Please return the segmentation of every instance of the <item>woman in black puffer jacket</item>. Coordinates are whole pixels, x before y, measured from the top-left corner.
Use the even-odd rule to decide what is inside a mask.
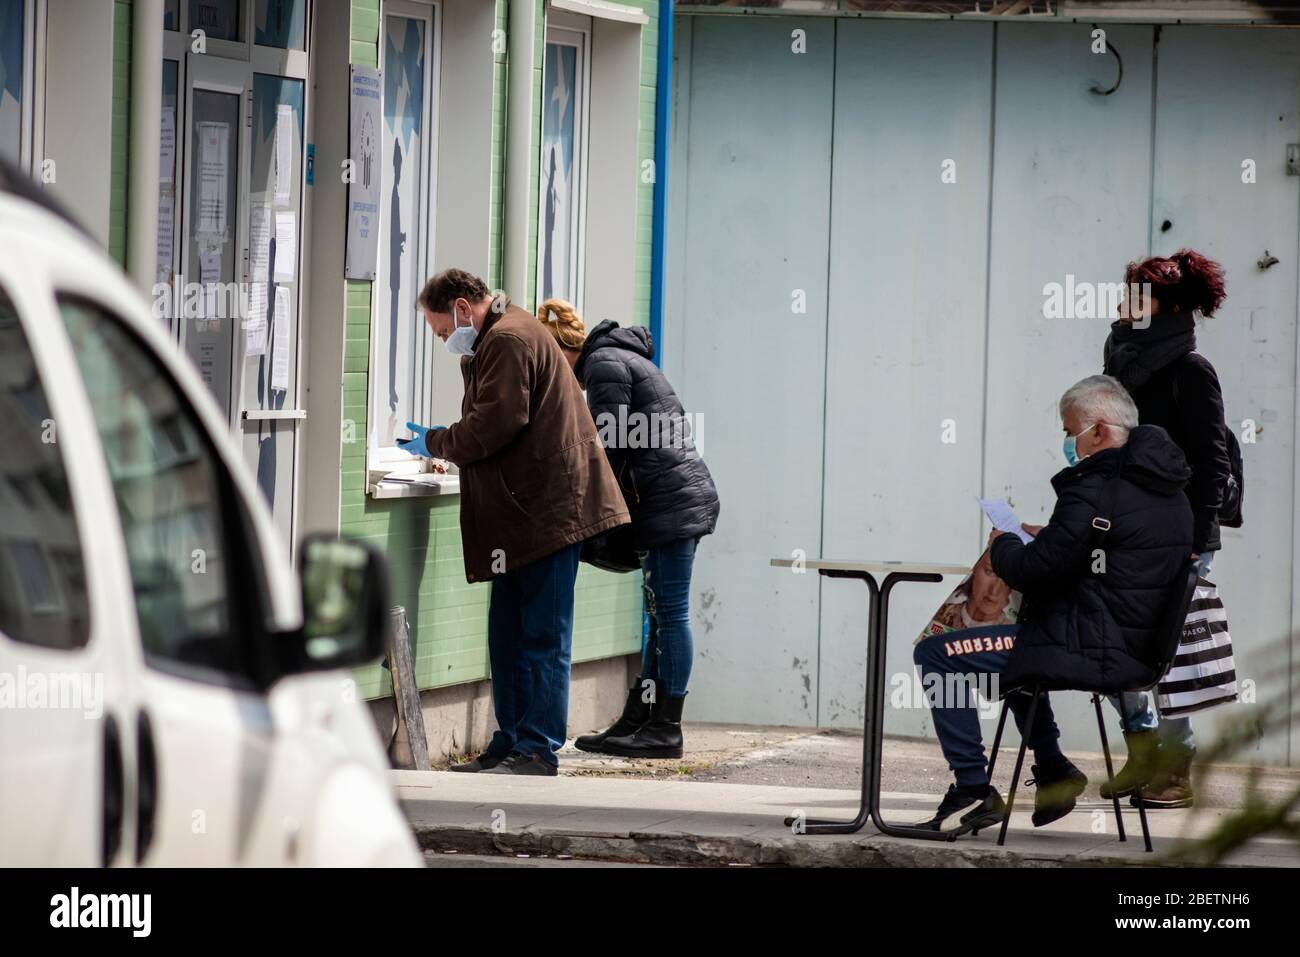
[[[1142,424],[1161,426],[1184,453],[1192,474],[1186,491],[1194,519],[1192,555],[1197,559],[1202,577],[1208,577],[1213,559],[1221,547],[1220,514],[1236,486],[1230,469],[1234,437],[1226,425],[1220,384],[1213,364],[1196,350],[1195,315],[1213,316],[1226,297],[1222,266],[1194,250],[1184,249],[1169,257],[1153,257],[1130,263],[1125,271],[1126,296],[1103,349],[1104,372],[1120,380],[1135,401]],[[1148,693],[1127,693],[1110,699],[1120,712],[1129,758],[1115,779],[1117,793],[1124,797],[1140,786],[1147,807],[1169,808],[1190,806],[1194,801],[1189,768],[1196,749],[1190,717],[1158,718]],[[1111,798],[1109,785],[1102,784],[1102,797]]]
[[[673,388],[653,361],[654,345],[648,330],[636,326],[621,328],[612,320],[603,321],[588,333],[570,304],[553,298],[539,306],[538,317],[553,333],[587,393],[588,404],[631,513],[634,542],[643,571],[644,593],[650,628],[644,647],[641,678],[630,691],[621,718],[605,732],[577,737],[576,746],[582,750],[635,757],[680,757],[683,749],[681,717],[694,655],[689,612],[689,592],[695,552],[700,538],[714,531],[721,506],[711,474],[695,447],[690,420]]]

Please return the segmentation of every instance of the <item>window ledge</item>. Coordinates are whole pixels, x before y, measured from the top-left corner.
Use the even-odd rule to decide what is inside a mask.
[[[460,494],[459,475],[422,473],[402,480],[389,476],[367,484],[367,494],[376,500],[424,497]]]
[[[551,0],[550,5],[553,9],[566,11],[570,13],[642,25],[647,25],[649,21],[647,14],[642,10],[624,3],[611,2],[611,0]]]

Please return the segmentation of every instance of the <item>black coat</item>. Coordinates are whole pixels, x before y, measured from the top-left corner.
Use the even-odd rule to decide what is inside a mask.
[[[1211,363],[1198,353],[1190,352],[1151,374],[1151,378],[1132,393],[1142,423],[1160,426],[1183,451],[1192,473],[1186,492],[1193,510],[1193,551],[1218,550],[1221,546],[1218,516],[1222,493],[1230,474],[1230,468],[1223,401],[1219,381]]]
[[[635,326],[621,328],[613,320],[605,320],[589,332],[574,371],[587,390],[587,402],[630,511],[636,547],[645,549],[714,532],[720,509],[717,491],[707,466],[697,451],[682,403],[653,360],[655,346],[647,329]]]
[[[991,558],[995,573],[1024,597],[1021,627],[1003,679],[1008,688],[1043,680],[1049,688],[1067,688],[1115,692],[1143,686],[1154,680],[1159,651],[1156,630],[1172,587],[1189,560],[1192,543],[1192,514],[1184,489],[1191,474],[1182,451],[1161,428],[1142,424],[1131,432],[1125,448],[1100,451],[1052,477],[1057,499],[1050,521],[1027,546],[1015,534],[1003,534],[993,542]],[[1113,523],[1101,546],[1105,571],[1094,575],[1092,520],[1100,515]],[[1113,510],[1108,508],[1110,491],[1117,481]]]

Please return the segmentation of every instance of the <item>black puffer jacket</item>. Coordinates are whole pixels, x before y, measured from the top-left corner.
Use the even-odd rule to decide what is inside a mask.
[[[1221,546],[1218,513],[1224,488],[1231,473],[1223,401],[1219,381],[1211,363],[1198,353],[1191,352],[1152,373],[1147,382],[1130,391],[1138,408],[1141,423],[1161,426],[1184,452],[1191,470],[1187,494],[1193,509],[1194,526],[1193,545],[1195,551],[1218,550]]]
[[[587,390],[588,405],[631,514],[636,548],[646,549],[682,539],[699,537],[714,531],[720,510],[719,496],[709,471],[695,447],[689,421],[685,418],[682,403],[660,370],[653,364],[654,346],[648,330],[637,326],[620,328],[616,322],[606,319],[589,332],[574,371]]]
[[[1151,683],[1159,654],[1155,632],[1171,589],[1189,560],[1192,543],[1192,511],[1184,492],[1190,473],[1184,454],[1163,429],[1143,424],[1132,431],[1125,448],[1100,451],[1052,477],[1058,498],[1050,521],[1027,546],[1011,533],[997,537],[990,553],[995,573],[1025,597],[1021,628],[1003,678],[1007,688],[1044,680],[1048,688],[1071,688],[1118,692]],[[1094,574],[1092,519],[1108,516],[1112,524],[1102,544],[1104,573]],[[1118,480],[1113,509],[1107,516],[1110,487]]]

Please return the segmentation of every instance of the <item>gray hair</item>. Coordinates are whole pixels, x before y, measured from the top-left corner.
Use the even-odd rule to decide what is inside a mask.
[[[1085,421],[1101,422],[1131,430],[1139,425],[1139,412],[1132,398],[1124,386],[1116,378],[1106,375],[1092,375],[1081,380],[1069,388],[1060,399],[1059,410],[1062,420],[1069,409],[1075,409]]]

